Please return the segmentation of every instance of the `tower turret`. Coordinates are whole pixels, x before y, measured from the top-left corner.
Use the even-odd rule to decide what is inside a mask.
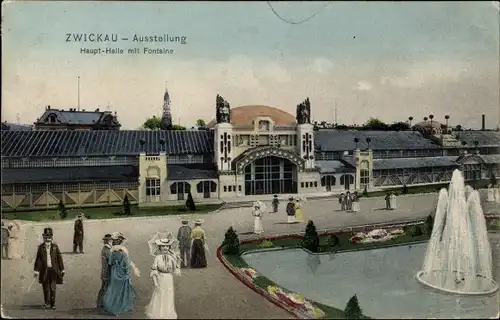
[[[170,105],[171,103],[169,95],[168,90],[166,87],[165,90],[163,101],[162,120],[161,129],[164,130],[170,130],[172,127],[172,120],[171,107]]]

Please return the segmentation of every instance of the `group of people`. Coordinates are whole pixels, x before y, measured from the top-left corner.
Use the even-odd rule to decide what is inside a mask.
[[[341,193],[338,200],[342,211],[359,212],[360,208],[359,203],[359,197],[357,191],[351,194],[348,190],[346,193],[347,194]]]
[[[290,223],[300,222],[304,222],[302,211],[302,203],[306,199],[296,198],[290,197],[286,207],[285,212],[287,216],[287,222]],[[262,219],[265,211],[265,204],[260,201],[255,201],[253,205],[252,215],[254,216],[254,234],[261,234],[264,232]],[[274,195],[272,202],[273,209],[273,213],[277,213],[279,210],[279,205],[280,203],[277,195]]]
[[[152,319],[176,319],[173,275],[179,275],[183,267],[202,268],[207,267],[206,252],[208,248],[205,241],[205,232],[201,227],[203,219],[196,219],[192,229],[187,219],[182,219],[176,238],[170,233],[164,237],[148,242],[150,252],[154,257],[150,273],[154,288],[151,299],[145,310],[146,317]],[[129,252],[125,245],[126,238],[120,231],[104,235],[102,239],[103,243],[100,256],[101,264],[101,287],[97,296],[97,307],[114,315],[119,315],[133,310],[137,294],[132,284],[132,272],[135,276],[140,277],[140,271],[131,259]],[[39,244],[34,264],[34,275],[42,286],[44,298],[44,308],[50,308],[55,309],[56,291],[56,286],[62,284],[65,272],[63,258],[58,246],[53,240],[53,228],[45,228],[42,235],[43,244]],[[74,252],[77,248],[83,254],[83,229],[82,216],[75,221]]]
[[[23,256],[20,251],[20,243],[19,245],[20,237],[20,233],[21,229],[19,223],[16,221],[12,221],[5,225],[5,223],[2,219],[1,226],[2,236],[1,240],[2,250],[2,259],[19,259]]]

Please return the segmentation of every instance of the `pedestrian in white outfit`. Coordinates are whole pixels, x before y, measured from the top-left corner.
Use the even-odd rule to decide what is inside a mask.
[[[252,212],[252,213],[254,217],[254,233],[256,234],[260,234],[264,232],[263,226],[262,219],[263,214],[261,206],[258,202],[255,202],[253,206],[254,208]]]
[[[177,319],[177,315],[175,306],[174,283],[174,279],[173,275],[181,275],[181,257],[171,250],[172,245],[177,241],[174,239],[158,239],[155,242],[158,247],[158,253],[155,257],[151,269],[150,277],[152,278],[154,285],[154,290],[150,301],[146,308],[146,317],[149,319]]]

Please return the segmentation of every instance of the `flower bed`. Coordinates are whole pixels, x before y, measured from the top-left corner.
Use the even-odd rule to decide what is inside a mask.
[[[239,272],[243,275],[248,278],[252,281],[257,278],[258,274],[257,273],[254,269],[250,268],[239,268]]]
[[[320,318],[324,318],[325,314],[321,309],[317,307],[312,303],[304,298],[303,296],[296,293],[288,292],[281,288],[277,286],[268,286],[267,291],[272,297],[280,301],[289,307],[301,313],[305,314],[309,317],[315,319]]]
[[[349,239],[353,243],[364,243],[383,242],[403,235],[406,233],[401,229],[395,229],[391,230],[381,229],[375,229],[367,233],[359,232]]]

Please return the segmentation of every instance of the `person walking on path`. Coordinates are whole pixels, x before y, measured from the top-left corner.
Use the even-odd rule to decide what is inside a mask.
[[[84,233],[83,218],[83,214],[79,214],[74,224],[74,230],[73,249],[73,253],[77,253],[77,249],[78,247],[80,253],[83,254],[83,247]]]
[[[109,263],[108,264],[112,245],[112,239],[111,234],[106,234],[103,238],[103,246],[101,250],[101,287],[98,293],[97,302],[97,308],[103,308],[103,297],[106,291],[109,284],[110,275],[111,273],[111,269]]]
[[[53,242],[53,232],[51,228],[45,228],[42,236],[45,243],[39,244],[34,264],[34,276],[38,278],[39,283],[42,284],[44,299],[44,307],[55,309],[56,291],[56,285],[63,284],[63,277],[65,272],[63,260],[58,245]]]

